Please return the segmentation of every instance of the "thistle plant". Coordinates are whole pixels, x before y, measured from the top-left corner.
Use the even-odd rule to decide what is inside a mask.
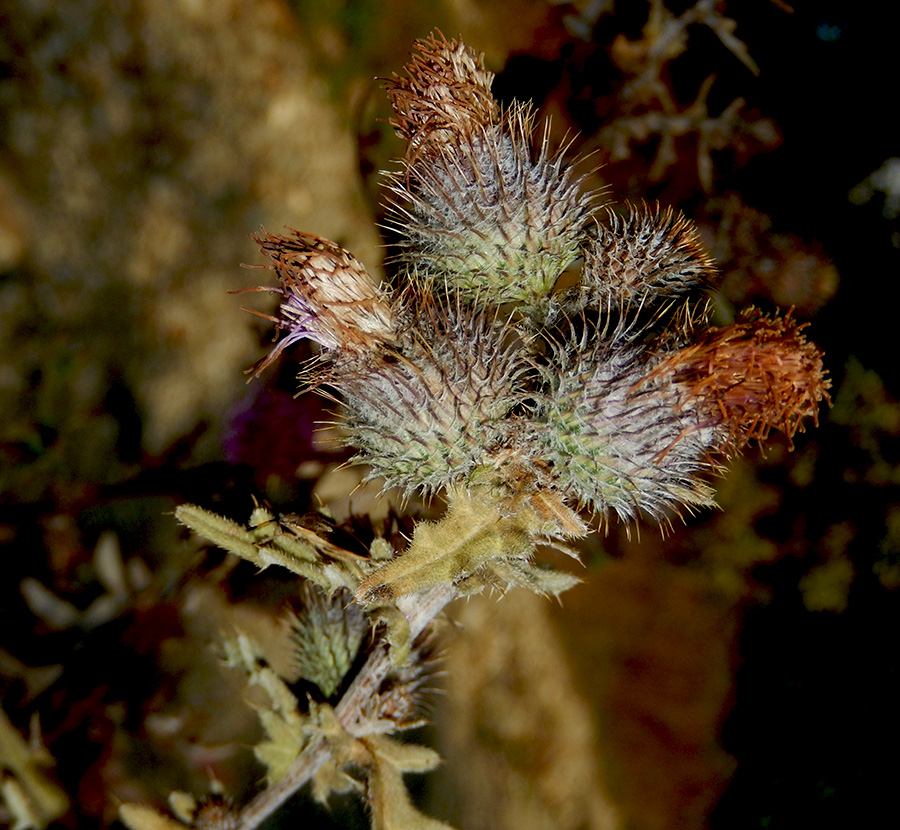
[[[390,735],[420,722],[415,703],[430,666],[431,624],[448,601],[459,595],[518,587],[556,596],[576,582],[572,575],[535,562],[542,545],[571,552],[570,542],[588,534],[592,522],[649,520],[664,526],[679,515],[715,504],[710,477],[751,440],[765,440],[774,428],[791,439],[828,395],[820,353],[790,316],[743,315],[731,325],[713,327],[707,293],[717,274],[690,221],[667,210],[642,206],[606,212],[535,124],[529,105],[501,107],[491,94],[492,75],[465,45],[436,35],[418,43],[405,72],[387,81],[395,131],[406,141],[406,155],[389,181],[392,203],[388,220],[399,251],[395,282],[381,286],[357,259],[332,242],[301,232],[255,235],[276,284],[249,289],[277,294],[279,340],[257,368],[259,374],[298,339],[318,344],[317,358],[303,379],[339,402],[341,439],[382,489],[443,498],[447,506],[440,520],[418,522],[403,550],[377,534],[367,557],[343,550],[299,521],[256,507],[246,527],[188,504],[179,509],[177,518],[206,539],[260,566],[286,566],[305,581],[303,609],[290,620],[299,671],[314,691],[302,702],[245,635],[226,644],[226,660],[266,694],[259,712],[267,737],[255,750],[268,769],[267,788],[243,810],[232,810],[215,826],[253,828],[308,780],[321,802],[335,792],[358,791],[368,800],[374,829],[447,827],[413,807],[402,784],[403,772],[430,769],[439,761],[432,750],[399,742]],[[180,795],[172,802],[181,824],[137,805],[124,805],[122,817],[131,827],[199,826],[197,803]]]

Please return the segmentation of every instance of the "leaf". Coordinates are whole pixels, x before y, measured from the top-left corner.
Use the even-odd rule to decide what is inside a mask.
[[[34,735],[30,745],[21,737],[4,712],[0,709],[0,765],[6,773],[0,789],[0,795],[14,818],[13,830],[41,830],[66,813],[70,804],[66,794],[47,778],[41,767],[49,766],[53,760],[39,741],[35,721],[32,730]]]
[[[440,755],[431,748],[415,744],[405,743],[391,738],[385,735],[372,735],[363,739],[372,754],[396,768],[400,772],[425,772],[435,769],[441,762]]]
[[[490,567],[494,574],[511,585],[527,589],[540,595],[558,596],[581,582],[578,578],[568,573],[551,568],[537,565],[526,560],[504,560],[491,563]]]
[[[734,34],[737,25],[736,21],[731,18],[716,14],[706,21],[725,46],[755,75],[759,75],[760,71],[758,66],[750,55],[746,44]]]
[[[299,712],[297,699],[282,679],[270,668],[261,664],[262,655],[258,646],[246,635],[239,633],[237,637],[224,642],[227,665],[242,669],[248,674],[248,684],[263,687],[269,702],[256,705],[257,714],[268,738],[254,746],[254,754],[267,768],[267,780],[271,786],[281,780],[290,766],[299,755],[307,741],[308,719]]]
[[[333,759],[328,759],[319,768],[313,776],[312,791],[314,799],[322,804],[327,805],[329,796],[333,793],[342,793],[352,791],[358,791],[362,789],[362,784],[342,770]]]
[[[308,541],[283,528],[268,511],[258,508],[254,510],[250,529],[229,519],[194,505],[187,504],[177,507],[175,513],[177,519],[197,534],[225,550],[251,562],[262,569],[275,565],[279,565],[300,576],[315,582],[328,590],[331,586],[330,582],[323,572],[321,561],[315,547]],[[331,547],[324,539],[322,545]]]
[[[528,557],[533,551],[533,537],[538,530],[533,509],[529,507],[505,516],[501,505],[489,490],[474,488],[470,490],[457,489],[449,494],[450,508],[439,522],[420,521],[416,526],[409,549],[364,579],[356,593],[357,601],[368,604],[377,603],[430,588],[444,582],[454,583],[469,576],[489,560],[501,557]]]
[[[119,808],[119,817],[122,823],[132,830],[186,830],[186,825],[169,818],[147,806],[133,803],[124,803]]]
[[[376,608],[371,612],[373,617],[379,621],[384,623],[386,627],[385,637],[389,645],[392,664],[396,667],[405,663],[410,653],[412,645],[412,638],[409,623],[406,617],[399,609],[394,606],[387,604]]]
[[[450,825],[426,815],[417,809],[411,802],[400,772],[397,767],[382,755],[374,755],[375,761],[369,773],[368,794],[372,819],[371,830],[452,830]]]
[[[177,520],[199,535],[224,549],[263,567],[255,542],[255,537],[245,528],[235,522],[199,507],[189,504],[177,507],[175,513]]]
[[[305,743],[304,737],[296,723],[280,714],[264,708],[259,708],[257,714],[268,736],[267,740],[262,741],[254,747],[254,756],[267,767],[267,780],[270,785],[274,785],[284,777],[292,763],[297,759]]]

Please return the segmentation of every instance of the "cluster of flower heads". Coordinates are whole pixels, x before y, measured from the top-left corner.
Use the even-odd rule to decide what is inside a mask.
[[[393,204],[390,220],[400,250],[398,283],[391,289],[378,285],[355,258],[334,244],[307,234],[257,236],[278,277],[281,303],[276,322],[285,334],[260,367],[268,365],[288,344],[307,337],[323,350],[316,381],[331,387],[343,403],[346,440],[375,477],[406,492],[485,486],[506,497],[517,494],[631,519],[642,513],[656,518],[713,502],[702,474],[752,438],[762,439],[775,427],[790,437],[828,394],[820,354],[792,319],[749,315],[729,327],[712,328],[704,295],[716,273],[690,222],[667,211],[638,207],[603,224],[594,201],[559,154],[550,153],[546,134],[536,138],[533,112],[526,104],[503,109],[491,95],[492,75],[465,45],[435,35],[419,43],[405,73],[387,82],[396,131],[408,144],[401,170],[390,178]],[[579,269],[575,287],[558,288],[562,274]]]

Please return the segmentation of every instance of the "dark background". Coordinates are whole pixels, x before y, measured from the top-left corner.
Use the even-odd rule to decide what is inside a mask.
[[[793,305],[826,355],[834,403],[789,451],[784,441],[749,453],[722,482],[722,512],[694,518],[662,540],[651,528],[630,542],[612,527],[579,587],[547,619],[571,670],[573,691],[592,711],[603,788],[628,828],[763,828],[887,826],[895,812],[898,677],[895,640],[900,580],[900,408],[896,360],[900,227],[885,194],[858,187],[900,149],[896,125],[898,24],[884,3],[853,3],[720,2],[760,70],[755,76],[706,25],[691,26],[685,52],[665,63],[658,78],[679,108],[688,107],[708,75],[716,75],[706,104],[713,119],[739,96],[747,102],[712,158],[711,188],[698,178],[696,133],[677,137],[678,161],[656,176],[651,169],[661,136],[631,143],[625,158],[612,159],[602,130],[655,106],[623,97],[628,74],[616,57],[616,37],[640,41],[649,4],[631,0],[595,16],[593,4],[388,3],[224,2],[193,7],[153,2],[23,2],[0,2],[0,540],[4,548],[0,598],[0,690],[4,711],[23,734],[35,712],[57,767],[50,775],[71,798],[65,827],[109,826],[119,800],[157,801],[171,788],[202,790],[211,768],[239,800],[253,791],[260,772],[237,748],[219,757],[211,747],[244,745],[254,728],[237,687],[221,689],[209,643],[244,603],[261,617],[280,610],[291,581],[234,567],[181,534],[169,513],[189,500],[244,520],[253,494],[302,513],[321,474],[341,457],[313,443],[312,426],[323,415],[317,399],[293,399],[295,366],[288,363],[247,388],[242,372],[264,353],[272,333],[225,291],[266,281],[238,264],[259,261],[249,233],[288,225],[336,239],[377,272],[383,255],[378,171],[401,153],[376,78],[400,69],[414,40],[437,26],[485,51],[500,99],[528,98],[553,119],[552,139],[575,135],[573,150],[596,151],[588,184],[607,188],[605,202],[658,200],[692,216],[722,265],[721,315],[753,302],[767,310]],[[466,753],[480,750],[459,737],[431,811],[475,828],[478,804],[467,810]],[[112,538],[127,574],[119,582],[97,562],[101,540]],[[511,767],[541,793],[541,766]],[[743,130],[765,120],[776,132]],[[670,2],[674,15],[692,5]]]

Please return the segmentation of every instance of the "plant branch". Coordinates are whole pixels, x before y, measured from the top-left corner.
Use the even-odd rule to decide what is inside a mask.
[[[308,744],[278,783],[261,791],[240,813],[234,830],[255,830],[311,779],[330,755],[324,738],[318,736]],[[366,702],[370,700],[394,666],[387,644],[378,644],[336,707],[334,712],[344,729],[356,736],[366,733],[364,711]],[[409,623],[411,643],[430,624],[458,592],[452,584],[444,583],[427,591],[398,598],[395,603]]]

